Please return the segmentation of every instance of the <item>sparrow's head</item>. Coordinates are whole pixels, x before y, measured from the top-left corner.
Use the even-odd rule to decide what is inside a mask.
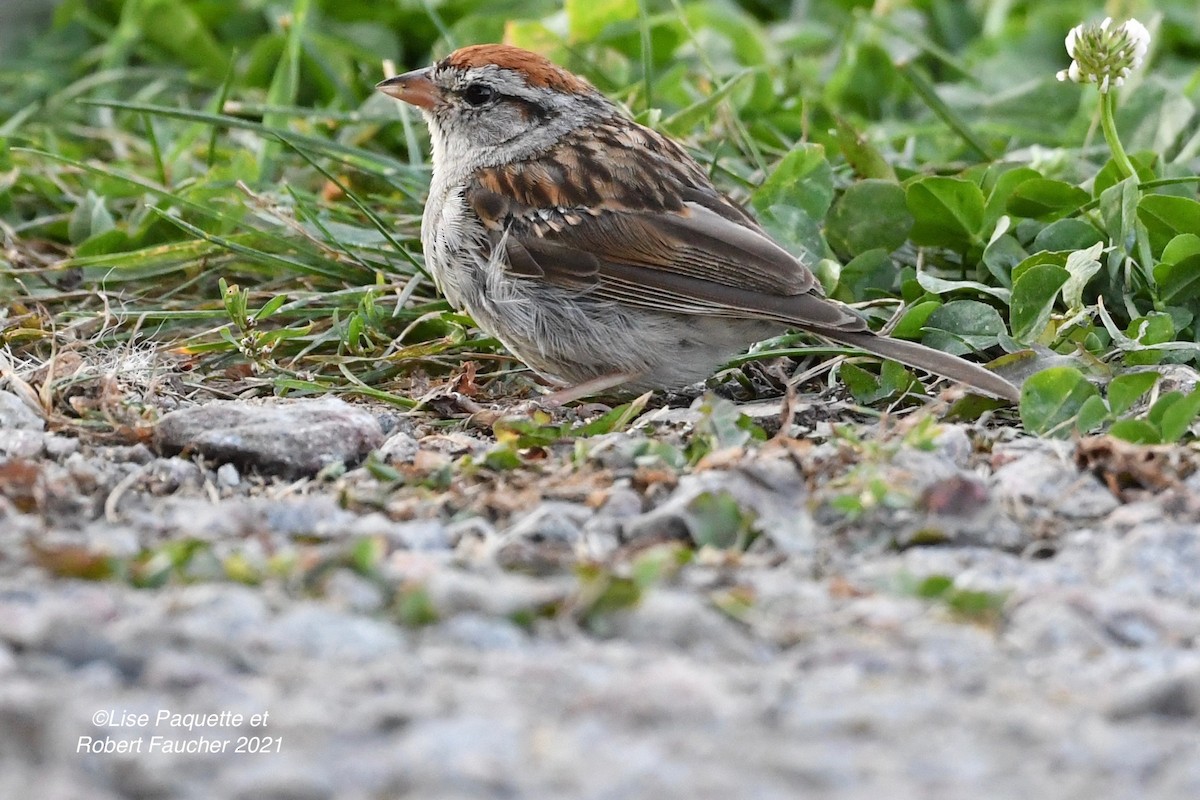
[[[550,147],[564,134],[614,112],[612,104],[585,80],[561,68],[538,54],[507,45],[485,44],[461,48],[431,67],[416,70],[383,81],[377,85],[378,90],[420,109],[430,126],[434,141],[435,168],[441,155],[472,154],[487,160],[528,156]]]

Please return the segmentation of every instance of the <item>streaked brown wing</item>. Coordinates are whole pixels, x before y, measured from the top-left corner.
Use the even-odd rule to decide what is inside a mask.
[[[717,192],[701,169],[677,145],[643,128],[639,148],[608,148],[609,161],[600,159],[595,132],[567,141],[540,159],[481,171],[466,193],[467,201],[488,229],[494,247],[504,247],[513,273],[587,291],[632,305],[702,315],[770,318],[817,329],[866,330],[862,319],[836,304],[825,301],[810,270],[765,235],[748,215]],[[629,138],[629,129],[617,125],[601,135]]]
[[[528,277],[538,277],[560,285],[589,290],[596,295],[651,309],[712,316],[763,317],[820,329],[865,330],[863,319],[812,291],[784,294],[764,286],[734,286],[733,276],[745,276],[753,254],[733,251],[728,243],[715,244],[709,251],[695,241],[671,240],[658,243],[653,253],[664,253],[659,262],[648,256],[644,243],[654,237],[663,238],[671,226],[668,215],[619,215],[611,213],[543,235],[531,235],[516,228],[497,234],[493,246],[504,247],[514,270]],[[811,274],[789,256],[795,269]],[[668,263],[668,254],[674,251],[681,253]],[[719,228],[710,235],[722,235]]]

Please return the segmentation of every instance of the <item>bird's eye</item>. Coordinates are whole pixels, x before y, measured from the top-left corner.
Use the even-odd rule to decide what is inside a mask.
[[[475,107],[480,107],[491,101],[495,97],[496,91],[491,87],[482,83],[471,83],[465,87],[462,92],[462,96],[466,103]]]

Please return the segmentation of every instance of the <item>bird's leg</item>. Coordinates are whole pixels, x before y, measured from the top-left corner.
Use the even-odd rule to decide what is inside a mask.
[[[638,377],[634,374],[621,372],[604,375],[590,379],[581,383],[555,391],[541,398],[540,402],[549,407],[555,407],[620,386]]]

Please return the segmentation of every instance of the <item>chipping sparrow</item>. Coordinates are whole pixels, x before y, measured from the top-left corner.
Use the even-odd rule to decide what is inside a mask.
[[[460,49],[435,65],[382,81],[378,89],[421,110],[432,133],[433,178],[421,228],[426,263],[444,295],[537,372],[571,388],[555,395],[561,402],[619,386],[638,391],[684,386],[709,377],[717,367],[750,344],[794,327],[953,379],[1007,400],[1017,400],[1019,390],[1006,380],[971,362],[915,343],[878,336],[851,309],[825,298],[810,269],[770,239],[747,213],[716,190],[703,169],[677,143],[633,121],[585,80],[530,52],[505,45],[477,45]]]

